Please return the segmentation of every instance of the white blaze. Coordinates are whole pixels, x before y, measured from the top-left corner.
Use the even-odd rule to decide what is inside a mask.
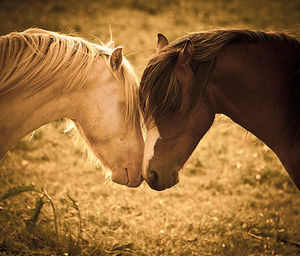
[[[155,125],[155,127],[149,130],[148,130],[146,138],[145,146],[144,151],[143,163],[142,168],[142,172],[144,179],[146,176],[147,170],[149,165],[149,161],[153,158],[154,154],[154,148],[156,143],[159,138],[160,140],[160,134],[157,127]]]

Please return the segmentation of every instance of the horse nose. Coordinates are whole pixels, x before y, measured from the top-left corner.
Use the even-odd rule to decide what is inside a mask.
[[[161,191],[167,188],[169,188],[173,186],[178,183],[179,179],[178,176],[178,172],[174,172],[170,179],[166,180],[166,182],[163,182],[162,178],[159,176],[158,172],[154,170],[150,170],[147,175],[146,181],[151,188],[158,191]]]
[[[148,184],[152,189],[157,190],[159,191],[164,189],[165,188],[161,188],[159,182],[159,177],[158,173],[154,170],[150,170],[147,175],[147,179],[146,180]]]

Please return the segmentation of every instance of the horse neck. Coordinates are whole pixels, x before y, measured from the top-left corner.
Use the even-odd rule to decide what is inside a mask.
[[[208,92],[217,113],[221,113],[226,115],[252,133],[257,137],[264,142],[274,151],[284,164],[293,161],[286,161],[287,155],[294,156],[293,162],[298,162],[294,165],[300,166],[299,157],[300,143],[295,142],[288,124],[288,111],[291,94],[291,85],[290,77],[294,70],[295,61],[293,55],[293,49],[270,43],[264,43],[262,44],[238,44],[230,45],[221,52],[217,59],[212,83],[208,87]]]
[[[0,109],[2,110],[0,114],[0,158],[19,140],[29,133],[45,124],[63,117],[69,117],[72,103],[69,99],[71,95],[70,94],[62,93],[57,89],[62,87],[61,82],[57,82],[38,92],[33,93],[29,90],[19,91],[9,95],[0,98]]]

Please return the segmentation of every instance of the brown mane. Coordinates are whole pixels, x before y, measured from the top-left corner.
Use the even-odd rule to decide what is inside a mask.
[[[140,86],[140,105],[144,115],[145,125],[150,126],[154,121],[158,123],[164,119],[176,114],[181,105],[181,90],[173,72],[177,59],[178,55],[188,40],[192,40],[194,47],[194,51],[191,62],[191,67],[195,75],[195,82],[193,86],[191,105],[205,93],[205,88],[212,75],[215,65],[216,58],[221,50],[228,45],[234,43],[252,43],[273,42],[292,47],[295,51],[295,64],[294,73],[292,79],[294,99],[290,107],[293,118],[292,125],[296,130],[300,131],[300,44],[299,40],[284,33],[274,33],[260,32],[245,30],[217,30],[207,32],[191,33],[183,37],[177,39],[168,45],[160,52],[151,57],[147,65],[142,76]]]

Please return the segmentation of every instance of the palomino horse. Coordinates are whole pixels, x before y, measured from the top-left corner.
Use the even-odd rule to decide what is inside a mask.
[[[196,147],[200,140],[212,125],[216,113],[223,113],[252,133],[261,140],[275,152],[297,187],[300,188],[300,41],[283,33],[269,33],[240,30],[218,30],[204,33],[192,33],[180,38],[169,44],[167,39],[162,35],[158,34],[157,54],[151,58],[142,76],[140,90],[141,105],[149,131],[146,140],[143,165],[143,177],[153,189],[160,190],[171,187],[178,182],[178,172]]]
[[[106,46],[93,44],[79,37],[73,37],[40,29],[30,29],[19,33],[15,32],[0,37],[0,160],[12,146],[25,135],[51,121],[61,118],[67,118],[73,121],[77,130],[104,166],[109,169],[112,181],[132,187],[139,186],[143,180],[141,171],[144,143],[141,131],[138,107],[138,83],[135,75],[129,63],[122,55],[122,47],[111,49],[112,44]]]

